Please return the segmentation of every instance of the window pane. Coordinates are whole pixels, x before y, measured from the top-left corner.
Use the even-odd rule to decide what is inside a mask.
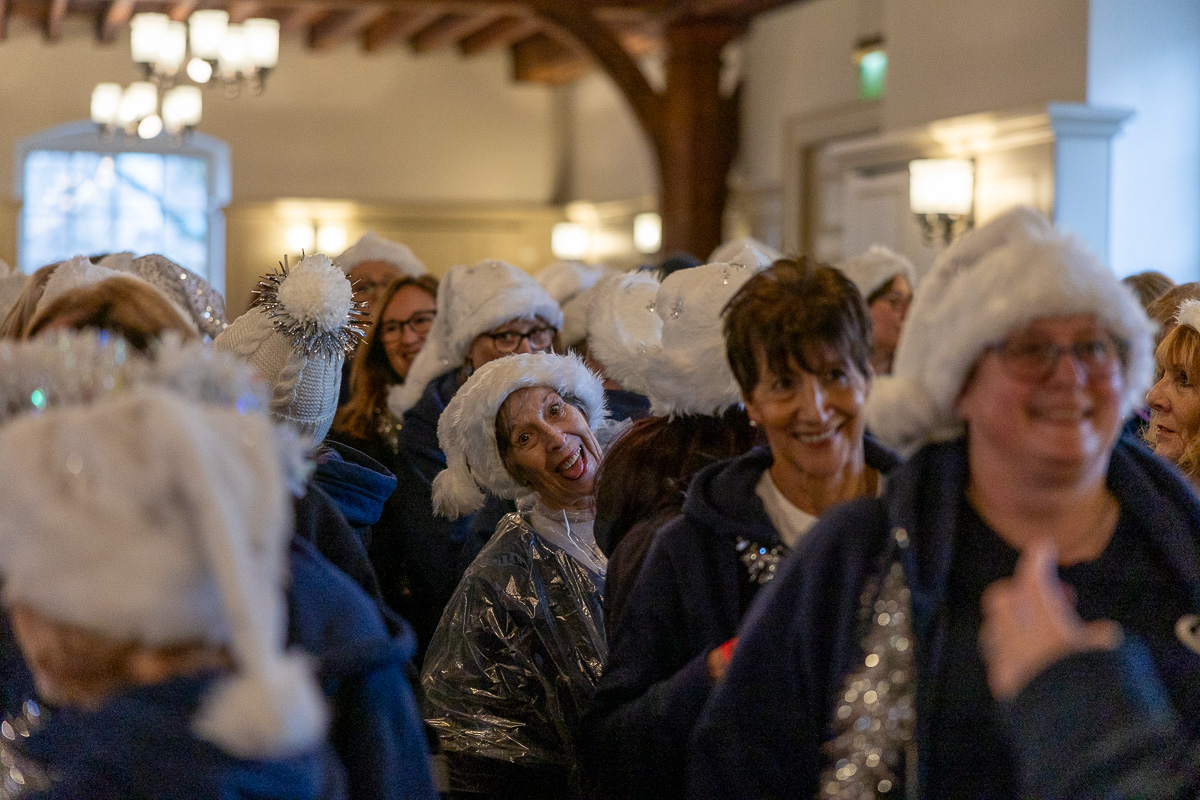
[[[77,254],[90,255],[128,250],[138,255],[160,253],[198,273],[207,276],[208,174],[205,159],[186,156],[139,153],[106,154],[92,152],[32,151],[25,160],[25,192],[19,265],[27,272]]]

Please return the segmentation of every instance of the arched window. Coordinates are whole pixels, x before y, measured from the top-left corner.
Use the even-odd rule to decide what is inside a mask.
[[[18,265],[27,272],[74,255],[131,251],[138,255],[160,253],[205,277],[220,291],[224,290],[225,233],[223,208],[231,201],[230,149],[223,141],[192,131],[182,141],[163,135],[151,140],[102,133],[92,122],[72,122],[36,134],[17,143],[14,194],[22,204],[18,237]]]

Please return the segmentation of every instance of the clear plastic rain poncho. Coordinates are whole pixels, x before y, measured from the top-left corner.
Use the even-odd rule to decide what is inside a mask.
[[[591,517],[552,511],[529,497],[518,503],[518,513],[507,515],[464,576],[443,615],[424,661],[422,681],[426,696],[426,720],[439,732],[449,767],[451,786],[456,791],[502,793],[513,797],[569,797],[577,793],[579,779],[571,733],[590,700],[607,655],[602,612],[602,595],[605,561],[591,536]]]

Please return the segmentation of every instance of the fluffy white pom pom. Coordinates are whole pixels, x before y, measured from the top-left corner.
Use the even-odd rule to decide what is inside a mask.
[[[435,478],[432,485],[432,496],[434,509],[441,515],[450,519],[457,519],[478,509],[484,504],[485,496],[464,466],[452,466],[439,473]]]
[[[315,254],[304,259],[291,270],[281,284],[278,291],[279,303],[290,316],[301,323],[311,324],[325,332],[333,332],[346,324],[352,309],[353,294],[351,285],[343,272],[332,264],[327,255]]]
[[[931,430],[944,428],[946,423],[931,397],[922,386],[911,380],[886,375],[875,378],[866,407],[868,428],[874,435],[906,457],[912,454],[926,439]]]

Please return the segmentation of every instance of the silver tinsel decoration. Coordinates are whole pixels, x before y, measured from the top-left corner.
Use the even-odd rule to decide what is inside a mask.
[[[262,277],[253,293],[258,297],[255,305],[267,313],[275,329],[287,338],[293,347],[308,356],[331,357],[339,353],[351,354],[365,336],[368,315],[364,310],[367,304],[362,301],[351,300],[346,322],[333,330],[324,330],[313,322],[296,319],[279,300],[279,290],[291,270],[286,255],[278,268]]]
[[[896,776],[899,769],[915,772],[914,722],[915,668],[910,595],[900,563],[893,562],[880,588],[877,581],[869,581],[861,597],[860,615],[870,624],[862,644],[864,657],[859,668],[848,676],[834,710],[832,726],[833,738],[824,745],[829,764],[821,775],[819,797],[828,800],[872,800],[878,797],[899,796],[902,786],[911,794],[915,787],[907,786]],[[899,528],[892,534],[899,547],[907,547],[907,533]]]
[[[0,725],[0,800],[15,800],[33,793],[48,790],[51,785],[49,778],[40,765],[24,754],[21,748],[22,743],[43,724],[42,712],[35,700],[28,700],[23,704],[20,715],[6,715]]]

